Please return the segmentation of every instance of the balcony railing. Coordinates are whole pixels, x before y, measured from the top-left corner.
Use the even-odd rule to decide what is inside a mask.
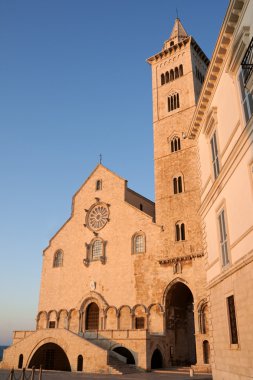
[[[253,38],[252,38],[250,43],[245,54],[241,64],[243,72],[244,84],[245,87],[250,78],[253,72]]]

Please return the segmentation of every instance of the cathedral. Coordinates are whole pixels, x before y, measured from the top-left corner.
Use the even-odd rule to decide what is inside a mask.
[[[191,366],[196,371],[210,372],[220,355],[219,338],[214,332],[215,319],[220,318],[213,305],[212,294],[209,285],[212,274],[208,274],[211,267],[206,215],[203,211],[206,187],[202,177],[210,156],[201,158],[206,150],[201,148],[201,139],[198,134],[207,105],[207,98],[212,96],[218,65],[220,73],[226,72],[219,57],[221,50],[217,50],[210,63],[202,49],[177,18],[172,31],[161,50],[147,60],[152,72],[153,121],[155,183],[155,203],[129,188],[126,180],[101,164],[97,166],[73,197],[71,216],[53,236],[44,252],[39,303],[35,331],[14,331],[13,343],[4,353],[2,368],[42,367],[46,369],[113,374],[178,366]],[[224,24],[217,43],[227,44],[224,58],[234,41],[233,37],[240,18],[250,2],[235,0],[230,3]],[[218,166],[217,141],[211,135],[210,167],[214,166],[216,179],[224,169]],[[219,218],[222,237],[226,237],[224,213]],[[230,294],[230,323],[234,331],[233,307]],[[229,379],[244,379],[224,374],[220,378]],[[218,273],[216,285],[223,281]],[[212,233],[211,240],[218,233],[216,228]],[[234,358],[236,353],[236,347],[232,347]],[[222,244],[222,260],[225,251]],[[208,115],[204,122],[211,121]],[[222,192],[222,185],[217,191]]]

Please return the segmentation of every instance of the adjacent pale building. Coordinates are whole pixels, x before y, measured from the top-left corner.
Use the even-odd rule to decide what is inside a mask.
[[[253,377],[253,308],[252,304],[253,296],[253,116],[253,95],[253,0],[236,1],[230,3],[207,74],[192,122],[189,134],[190,138],[198,141],[201,177],[201,201],[200,214],[203,221],[203,228],[206,243],[205,252],[207,256],[206,270],[207,274],[208,302],[210,308],[212,367],[214,380],[248,379]]]

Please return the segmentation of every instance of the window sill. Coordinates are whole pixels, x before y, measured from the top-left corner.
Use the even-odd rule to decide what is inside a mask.
[[[240,348],[239,344],[230,344],[230,347],[228,347],[232,350],[239,350]]]

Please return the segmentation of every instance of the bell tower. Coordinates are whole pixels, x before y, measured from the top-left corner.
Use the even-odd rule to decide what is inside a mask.
[[[156,222],[164,227],[165,242],[163,256],[166,257],[181,254],[188,254],[201,251],[201,240],[200,223],[197,214],[197,210],[200,204],[199,182],[196,145],[195,141],[187,139],[188,128],[195,109],[209,61],[204,53],[192,37],[188,35],[180,20],[176,18],[170,37],[164,43],[162,50],[147,60],[152,69],[153,120],[154,147],[155,185]]]
[[[189,36],[179,19],[177,18],[169,38],[164,43],[162,50],[147,60],[151,66],[152,75],[153,117],[154,151],[155,188],[156,223],[162,226],[160,243],[159,262],[161,274],[167,278],[169,291],[164,299],[166,343],[172,349],[168,361],[169,365],[189,363],[199,366],[203,361],[203,337],[198,320],[199,306],[207,301],[204,249],[202,237],[201,221],[199,213],[200,203],[200,182],[196,141],[187,138],[188,129],[194,113],[209,62],[206,56],[193,38]]]

